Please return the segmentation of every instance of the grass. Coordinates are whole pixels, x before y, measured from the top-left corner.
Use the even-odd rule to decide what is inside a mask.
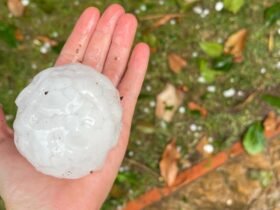
[[[275,66],[280,59],[280,36],[275,34],[274,51],[268,52],[267,46],[267,37],[270,31],[276,31],[277,26],[258,34],[264,23],[262,16],[264,8],[278,1],[274,0],[259,1],[255,0],[248,1],[237,15],[225,11],[219,12],[214,11],[215,0],[201,0],[195,4],[211,10],[208,18],[202,18],[193,12],[191,6],[182,0],[166,0],[164,4],[160,6],[159,1],[146,0],[132,1],[103,1],[35,0],[30,3],[23,17],[17,18],[9,18],[9,13],[3,1],[0,2],[0,21],[16,28],[25,36],[24,40],[18,43],[18,47],[14,48],[0,42],[0,102],[4,108],[11,126],[16,112],[14,101],[18,93],[30,80],[37,72],[52,65],[58,55],[59,49],[53,49],[46,54],[40,53],[40,47],[33,42],[39,34],[53,38],[63,45],[81,11],[89,6],[96,6],[101,9],[114,2],[122,3],[129,12],[136,13],[139,20],[139,29],[137,35],[137,41],[146,41],[153,49],[148,73],[138,103],[134,119],[130,143],[126,157],[111,194],[104,206],[104,209],[113,209],[127,200],[135,197],[152,186],[164,184],[159,180],[158,163],[163,150],[170,138],[175,137],[184,157],[194,163],[200,160],[195,150],[195,146],[202,134],[212,136],[218,149],[226,147],[239,138],[249,124],[264,117],[267,112],[273,108],[262,101],[261,95],[265,93],[278,94],[280,79],[280,72]],[[199,49],[199,42],[225,40],[230,34],[241,28],[247,28],[250,33],[245,52],[245,61],[241,64],[237,65],[229,72],[219,77],[211,84],[202,84],[197,81],[199,75],[198,60],[202,58],[209,58]],[[178,112],[170,124],[157,119],[154,114],[154,108],[149,105],[156,100],[156,96],[165,86],[167,82],[176,85],[186,85],[189,89],[186,95],[182,106],[187,107],[188,101],[194,101],[206,107],[209,113],[208,118],[203,118],[188,110],[182,114]],[[179,75],[171,72],[167,63],[167,56],[171,51],[183,56],[188,61],[188,65]],[[185,15],[176,20],[175,24],[168,23],[158,28],[153,28],[154,20],[145,20],[146,16],[166,13],[181,13]],[[236,96],[226,99],[223,95],[223,91],[230,88],[244,92],[244,96]],[[251,102],[246,104],[240,109],[235,108],[240,104],[250,95],[256,91],[260,86],[262,89]],[[191,132],[189,126],[194,123],[202,127],[202,132]],[[208,85],[213,85],[217,88],[215,93],[210,93],[206,90]],[[260,75],[260,68],[266,68],[267,72]],[[198,54],[197,58],[192,56],[194,52]]]

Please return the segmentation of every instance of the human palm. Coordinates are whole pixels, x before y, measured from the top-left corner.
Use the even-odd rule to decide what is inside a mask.
[[[143,43],[137,44],[131,54],[131,49],[137,26],[136,18],[130,14],[126,14],[123,8],[119,5],[114,4],[107,8],[100,18],[99,10],[92,7],[85,10],[77,22],[58,58],[55,65],[61,65],[75,62],[79,62],[93,67],[108,77],[118,89],[123,98],[121,102],[123,109],[122,129],[118,144],[109,153],[102,170],[90,174],[83,178],[75,180],[58,179],[37,172],[18,152],[14,146],[12,130],[6,125],[3,112],[0,110],[0,194],[5,202],[7,209],[12,210],[36,210],[88,210],[99,209],[107,196],[113,183],[126,150],[130,131],[131,122],[136,102],[142,85],[148,62],[149,56],[149,49],[147,45]]]

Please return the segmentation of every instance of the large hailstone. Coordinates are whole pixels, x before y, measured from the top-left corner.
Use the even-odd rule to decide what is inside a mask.
[[[44,70],[34,77],[33,81],[20,93],[16,100],[16,104],[18,108],[17,115],[14,123],[15,139],[15,144],[20,153],[39,171],[46,174],[61,178],[79,178],[88,174],[93,171],[101,169],[109,150],[116,145],[120,132],[122,111],[118,92],[109,79],[90,67],[80,64],[69,64],[63,66],[55,67]]]

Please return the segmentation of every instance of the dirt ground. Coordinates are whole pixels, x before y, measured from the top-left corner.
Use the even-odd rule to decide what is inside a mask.
[[[145,209],[148,210],[224,210],[280,210],[280,189],[279,185],[280,171],[280,138],[271,141],[265,154],[254,156],[249,156],[245,154],[230,161],[227,164],[213,172],[201,178],[197,181],[183,188],[169,197]]]

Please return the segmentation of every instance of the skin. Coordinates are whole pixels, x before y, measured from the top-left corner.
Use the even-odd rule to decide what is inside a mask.
[[[132,46],[137,26],[137,19],[131,14],[127,14],[120,5],[114,4],[110,6],[100,15],[99,10],[93,7],[86,9],[80,17],[59,56],[55,65],[61,65],[74,62],[80,62],[93,67],[108,77],[118,89],[123,98],[121,102],[124,111],[122,121],[123,125],[120,137],[117,146],[110,151],[107,158],[103,169],[76,180],[57,179],[37,172],[18,152],[15,147],[13,140],[13,131],[6,125],[4,114],[0,107],[0,195],[4,199],[7,210],[28,210],[32,209],[41,210],[75,210],[79,209],[88,210],[100,209],[110,190],[117,174],[120,165],[122,161],[127,147],[130,131],[132,118],[137,100],[144,78],[147,69],[149,57],[149,47],[144,43],[139,43],[132,50]]]

